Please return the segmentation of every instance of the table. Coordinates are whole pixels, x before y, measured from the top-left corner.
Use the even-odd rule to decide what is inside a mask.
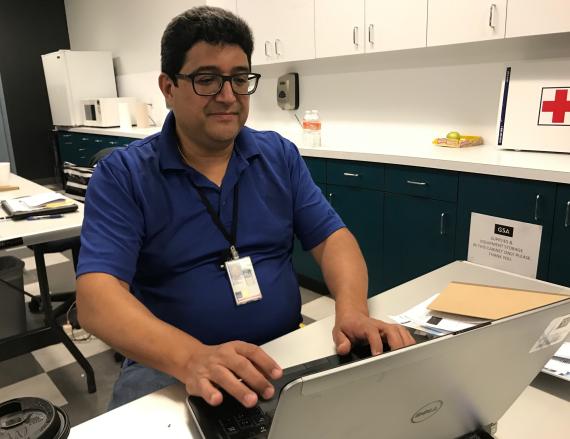
[[[96,392],[96,387],[93,369],[84,356],[56,322],[52,314],[52,309],[49,295],[41,294],[41,298],[44,305],[45,325],[38,327],[29,327],[25,333],[15,335],[0,340],[0,361],[15,357],[44,347],[59,343],[63,343],[85,371],[89,393]],[[4,249],[21,246],[26,246],[79,236],[83,219],[83,205],[79,203],[78,211],[64,214],[63,218],[50,219],[13,221],[9,219],[0,220],[0,249]],[[0,192],[0,199],[5,199],[33,195],[50,191],[44,187],[11,173],[9,184],[20,188],[15,190]]]
[[[104,437],[110,434],[117,437],[155,438],[200,438],[198,431],[185,405],[185,391],[182,385],[177,384],[153,393],[79,425],[71,430],[70,439],[86,439]],[[462,261],[457,261],[369,299],[370,315],[387,320],[389,314],[398,314],[441,290],[452,280],[473,283],[492,284],[503,287],[527,289],[546,292],[564,292],[570,294],[570,289],[498,270]],[[496,439],[510,439],[567,437],[570,433],[570,383],[553,377],[541,374],[521,395],[499,421]],[[281,364],[283,368],[333,354],[335,350],[330,333],[334,324],[333,315],[266,344],[262,347]]]

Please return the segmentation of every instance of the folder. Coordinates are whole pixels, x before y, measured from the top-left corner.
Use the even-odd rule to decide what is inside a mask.
[[[32,197],[25,197],[3,200],[0,204],[2,208],[10,218],[16,221],[24,219],[32,216],[45,215],[60,214],[77,211],[78,205],[71,200],[63,198],[53,199],[55,198],[47,197],[45,203],[37,204],[38,196]],[[31,199],[30,205],[26,203],[26,199]]]
[[[568,299],[569,295],[505,288],[457,282],[451,282],[428,307],[430,310],[486,319],[495,320],[564,300]]]

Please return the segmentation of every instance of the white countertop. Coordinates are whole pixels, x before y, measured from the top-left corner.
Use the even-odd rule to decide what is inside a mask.
[[[535,180],[570,184],[570,154],[540,152],[499,150],[495,144],[461,148],[447,148],[433,145],[423,137],[417,136],[404,138],[389,135],[381,138],[364,135],[348,139],[344,136],[330,135],[323,137],[324,146],[317,148],[299,147],[302,156],[371,162],[431,168]],[[158,132],[160,127],[139,128],[134,127],[127,131],[117,128],[75,127],[67,130],[74,132],[141,138]],[[280,129],[278,126],[277,131],[297,144],[301,146],[301,129]]]

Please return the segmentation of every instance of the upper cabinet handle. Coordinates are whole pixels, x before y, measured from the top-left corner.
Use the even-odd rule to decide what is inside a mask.
[[[489,24],[488,22],[489,27],[495,30],[496,25],[495,21],[496,13],[496,8],[497,10],[496,4],[491,4],[489,12]]]
[[[343,175],[349,177],[360,177],[360,174],[356,173],[344,172]]]
[[[274,44],[275,46],[275,52],[277,56],[280,56],[282,54],[279,49],[279,48],[281,45],[281,41],[280,39],[276,39]]]
[[[566,211],[564,225],[565,228],[568,228],[570,223],[570,201],[568,201],[566,205]]]
[[[421,186],[427,186],[428,183],[427,182],[419,181],[407,180],[406,183],[409,184]]]
[[[539,194],[536,195],[535,206],[534,219],[535,221],[539,221],[540,215],[540,203],[541,195]]]
[[[359,28],[360,27],[356,26],[353,29],[353,42],[356,47],[357,49],[359,45],[359,38],[358,36]]]
[[[443,212],[442,214],[441,212],[440,223],[440,234],[441,236],[445,235],[445,212]]]
[[[371,45],[373,45],[375,42],[374,29],[374,24],[370,24],[368,28],[368,40]]]
[[[270,54],[271,42],[269,41],[265,41],[265,54],[268,58],[269,57],[272,55]]]

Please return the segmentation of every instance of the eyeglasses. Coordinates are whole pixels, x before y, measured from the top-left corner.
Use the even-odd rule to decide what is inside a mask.
[[[218,94],[222,89],[226,81],[230,82],[231,87],[234,93],[238,95],[250,95],[254,93],[257,87],[261,74],[253,73],[242,73],[231,75],[225,75],[210,73],[198,73],[186,74],[178,73],[174,77],[191,81],[195,94],[202,96],[213,96]]]

